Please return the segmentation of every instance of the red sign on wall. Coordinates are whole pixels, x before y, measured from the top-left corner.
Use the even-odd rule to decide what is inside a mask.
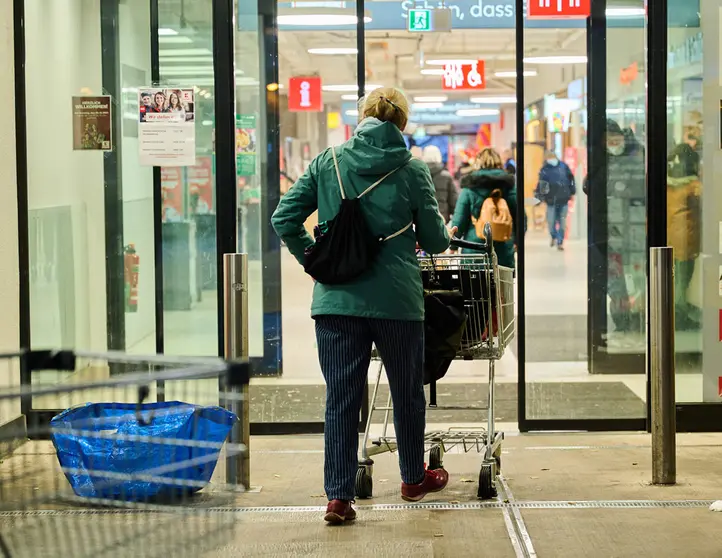
[[[323,110],[322,93],[322,85],[320,77],[292,77],[289,81],[289,90],[288,95],[289,111],[294,112],[320,112]]]
[[[445,90],[476,90],[485,89],[486,85],[485,74],[485,65],[483,60],[469,64],[453,62],[445,65],[442,80],[442,88]]]
[[[527,7],[527,19],[583,19],[590,16],[591,0],[528,0]]]

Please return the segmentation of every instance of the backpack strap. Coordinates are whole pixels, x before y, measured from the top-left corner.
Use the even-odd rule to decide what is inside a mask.
[[[405,163],[391,171],[378,180],[357,196],[357,199],[362,197],[370,192],[379,185],[387,178],[393,174],[405,165]],[[332,147],[332,154],[342,199],[346,199],[345,192],[342,181],[335,149],[335,147]],[[384,238],[382,242],[385,242],[399,236],[409,230],[413,225],[413,220],[400,230]]]
[[[336,173],[339,184],[340,191],[342,200],[346,198],[344,187],[342,181],[335,149],[332,145],[332,154]]]
[[[356,197],[360,198],[371,192],[375,188],[383,182],[387,178],[406,165],[404,164],[394,169],[388,173],[378,180]]]

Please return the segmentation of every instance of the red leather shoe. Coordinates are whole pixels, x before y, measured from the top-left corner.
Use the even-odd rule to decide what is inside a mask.
[[[424,480],[418,484],[410,484],[402,483],[401,492],[401,496],[403,500],[411,502],[417,502],[423,499],[427,494],[441,491],[447,486],[449,479],[448,472],[444,469],[438,469],[434,470],[426,470]]]
[[[352,521],[356,519],[356,512],[352,506],[353,501],[333,500],[328,503],[326,514],[324,520],[330,524],[335,525],[340,525],[347,521]]]

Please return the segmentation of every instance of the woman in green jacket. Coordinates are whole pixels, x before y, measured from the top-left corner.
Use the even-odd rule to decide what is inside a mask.
[[[452,225],[458,228],[458,236],[468,241],[475,242],[484,242],[477,236],[474,221],[480,217],[481,209],[484,202],[497,189],[501,190],[502,197],[507,203],[512,219],[516,220],[517,202],[517,195],[515,183],[515,177],[504,170],[501,158],[493,148],[485,148],[477,156],[473,165],[473,171],[465,175],[461,181],[461,191],[452,220]],[[515,265],[515,242],[513,238],[507,241],[494,243],[499,265],[513,269]],[[464,253],[471,252],[464,249]]]
[[[335,524],[354,519],[356,514],[351,505],[355,495],[355,478],[357,470],[358,422],[373,345],[378,349],[386,369],[392,396],[402,482],[401,495],[407,501],[419,501],[428,493],[442,490],[448,482],[448,474],[442,469],[431,471],[424,469],[425,398],[423,388],[424,330],[424,306],[423,289],[415,251],[417,244],[428,253],[443,253],[449,247],[450,237],[439,211],[429,170],[423,162],[412,158],[401,133],[408,121],[409,105],[403,94],[392,87],[372,91],[363,104],[362,119],[353,137],[335,150],[340,175],[347,198],[354,198],[388,173],[393,173],[360,200],[360,204],[369,228],[374,235],[386,237],[401,233],[385,242],[371,268],[351,283],[340,285],[315,284],[311,312],[315,321],[320,364],[327,386],[325,429],[325,489],[329,502],[325,520]],[[305,251],[315,243],[304,227],[304,221],[318,209],[320,229],[338,213],[341,197],[332,149],[327,149],[312,161],[307,171],[282,199],[271,220],[275,230],[299,262],[303,264]]]

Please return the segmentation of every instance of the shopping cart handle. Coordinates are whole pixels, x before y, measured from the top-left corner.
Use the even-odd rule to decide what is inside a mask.
[[[491,253],[493,245],[491,241],[492,237],[491,227],[489,223],[487,223],[484,228],[485,236],[487,240],[482,243],[473,242],[456,238],[452,238],[449,245],[454,248],[462,248]]]

